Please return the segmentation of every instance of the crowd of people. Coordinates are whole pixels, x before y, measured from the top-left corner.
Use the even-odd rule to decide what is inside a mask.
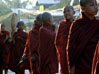
[[[65,6],[63,10],[63,12],[64,20],[59,21],[60,23],[58,27],[57,32],[55,32],[55,26],[53,23],[53,16],[48,12],[44,12],[41,14],[39,14],[37,15],[32,28],[28,33],[24,31],[24,22],[20,21],[18,23],[16,27],[18,28],[13,32],[13,33],[6,30],[6,26],[5,24],[1,24],[0,39],[0,74],[3,74],[3,72],[1,71],[5,70],[5,74],[7,74],[8,68],[17,74],[26,74],[23,72],[27,69],[29,70],[30,74],[54,74],[58,73],[59,64],[60,64],[60,68],[61,74],[99,74],[99,19],[94,16],[98,13],[98,8],[97,1],[95,0],[79,0],[79,2],[81,10],[80,18],[76,19],[74,19],[75,10],[74,9],[72,6]]]

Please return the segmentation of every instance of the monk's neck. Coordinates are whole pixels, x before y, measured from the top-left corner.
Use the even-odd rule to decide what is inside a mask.
[[[87,13],[83,13],[91,20],[92,20],[96,17],[95,16],[86,14]]]
[[[23,29],[19,29],[17,30],[23,32]]]
[[[73,22],[74,19],[66,19],[66,21]]]

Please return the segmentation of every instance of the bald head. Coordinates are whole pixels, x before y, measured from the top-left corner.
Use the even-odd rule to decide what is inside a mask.
[[[42,19],[42,14],[38,14],[36,17],[36,20],[41,21]]]
[[[1,30],[4,31],[5,31],[6,27],[6,24],[2,23],[1,26]]]
[[[45,11],[42,15],[42,21],[45,22],[52,18],[52,15],[50,13],[46,12]]]
[[[71,6],[65,6],[63,10],[63,14],[66,9],[70,9],[74,11],[74,8]]]
[[[42,14],[38,14],[36,17],[35,24],[39,26],[39,28],[42,24]]]
[[[79,0],[80,6],[84,7],[85,5],[86,7],[87,3],[94,1],[92,0]]]

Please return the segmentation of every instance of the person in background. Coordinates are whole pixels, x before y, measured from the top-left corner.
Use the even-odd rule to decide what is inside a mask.
[[[27,39],[24,51],[24,53],[20,62],[19,61],[20,68],[24,67],[24,66],[30,69],[29,67],[31,66],[29,65],[31,60],[32,60],[32,66],[33,74],[39,74],[39,55],[38,51],[39,41],[39,30],[42,24],[42,14],[38,14],[36,17],[36,21],[35,19],[32,30],[30,31]],[[32,55],[29,54],[30,52],[31,54]],[[31,58],[30,60],[28,59]],[[31,72],[31,71],[30,70],[30,72]]]
[[[72,6],[65,6],[63,12],[64,16],[64,20],[60,21],[60,22],[56,36],[55,41],[55,45],[58,52],[58,56],[60,57],[58,57],[60,62],[61,70],[61,74],[69,74],[69,62],[68,64],[69,61],[68,56],[66,50],[67,41],[69,33],[69,31],[71,24],[74,20],[73,14],[74,16],[75,12]]]
[[[54,74],[58,72],[58,60],[56,50],[54,43],[55,37],[55,32],[54,32],[52,27],[53,23],[53,18],[51,14],[47,12],[44,12],[42,15],[42,20],[43,24],[39,31],[39,59],[40,57],[39,61],[40,69],[40,74]]]
[[[16,72],[16,74],[18,73],[23,74],[24,74],[24,71],[20,71],[20,73],[17,68],[17,64],[18,64],[21,58],[24,51],[25,46],[27,38],[27,34],[28,35],[25,31],[24,33],[24,24],[21,20],[19,23],[18,21],[17,27],[17,31],[15,32],[14,33],[12,37],[13,38],[13,42],[11,50],[10,62],[9,67],[12,71]]]
[[[10,39],[9,41],[10,37],[9,39],[10,31],[9,33],[6,29],[6,24],[2,23],[4,24],[1,24],[0,38],[0,74],[3,74],[3,69],[5,69],[5,74],[7,74],[8,65],[9,63],[10,49]]]

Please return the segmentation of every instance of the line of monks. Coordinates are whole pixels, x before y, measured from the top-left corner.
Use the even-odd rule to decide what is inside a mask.
[[[99,74],[99,19],[94,16],[98,13],[98,8],[97,1],[95,0],[79,0],[81,11],[80,18],[78,19],[74,19],[73,14],[74,16],[75,12],[72,6],[65,6],[63,10],[63,12],[64,20],[60,21],[57,32],[55,34],[55,26],[53,23],[53,18],[51,14],[47,12],[41,13],[43,14],[38,14],[34,23],[33,26],[32,30],[30,30],[27,34],[24,30],[24,24],[22,21],[18,22],[16,31],[10,34],[11,33],[5,30],[6,26],[5,24],[1,24],[0,39],[0,74],[2,74],[2,70],[5,69],[5,73],[7,74],[7,70],[9,69],[13,71],[17,74],[24,74],[24,70],[27,69],[30,71],[30,74],[54,74],[58,73],[59,64],[60,64],[60,68],[61,74]]]

